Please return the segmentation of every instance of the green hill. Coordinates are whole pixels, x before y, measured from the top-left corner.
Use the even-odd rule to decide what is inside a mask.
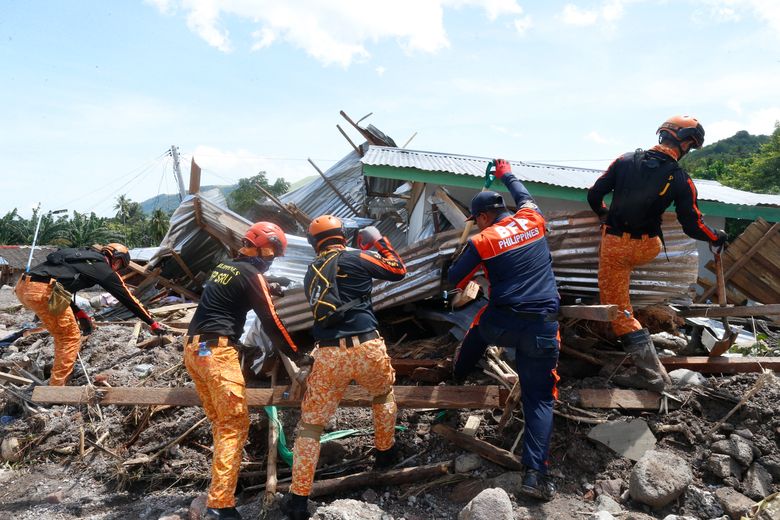
[[[733,136],[703,147],[702,149],[693,151],[683,158],[680,164],[695,177],[711,179],[716,179],[722,175],[721,166],[726,166],[748,158],[760,151],[761,147],[770,141],[770,135],[752,135],[743,130],[738,132]]]
[[[179,194],[161,194],[143,201],[140,204],[144,213],[148,215],[152,213],[155,209],[159,208],[168,213],[170,213],[176,209],[180,203]],[[200,190],[205,191],[218,188],[226,198],[230,193],[236,189],[237,185],[235,185],[223,186],[214,185],[206,186],[202,186]]]

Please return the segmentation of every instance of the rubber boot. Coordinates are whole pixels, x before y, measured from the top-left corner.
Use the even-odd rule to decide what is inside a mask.
[[[529,468],[526,471],[520,490],[522,494],[545,501],[551,501],[555,496],[557,491],[553,482],[548,476],[537,470]]]
[[[665,368],[661,363],[647,329],[644,328],[618,337],[623,345],[624,351],[629,354],[637,370],[636,373],[637,377],[632,386],[636,386],[661,393],[671,382]]]
[[[395,465],[397,461],[398,457],[398,451],[397,444],[393,444],[393,446],[387,450],[383,451],[377,449],[376,456],[374,465],[374,469],[387,469]]]
[[[290,493],[285,496],[280,505],[281,511],[286,514],[289,520],[308,520],[310,517],[308,510],[308,496],[297,495],[293,493]]]
[[[241,515],[237,511],[235,507],[231,507],[227,508],[207,508],[203,516],[204,520],[241,520]]]

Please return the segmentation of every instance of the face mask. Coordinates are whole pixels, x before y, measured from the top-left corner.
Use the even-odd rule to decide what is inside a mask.
[[[256,256],[252,256],[250,257],[246,257],[246,261],[247,261],[252,265],[257,268],[260,273],[265,273],[270,267],[274,259],[266,260]]]

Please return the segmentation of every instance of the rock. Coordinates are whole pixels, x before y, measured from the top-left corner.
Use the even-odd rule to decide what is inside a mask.
[[[471,478],[463,481],[454,486],[448,497],[453,503],[462,504],[469,502],[481,492],[490,487],[495,487],[492,484],[480,479]]]
[[[459,455],[455,460],[455,473],[467,473],[482,467],[482,459],[478,454],[471,453]]]
[[[622,512],[622,508],[610,495],[606,494],[601,494],[596,500],[596,507],[598,511],[605,511],[614,514],[618,514]]]
[[[716,442],[712,444],[711,448],[713,452],[729,455],[745,467],[749,466],[753,459],[753,450],[751,444],[743,438],[737,435],[732,435],[729,439]]]
[[[655,508],[660,508],[670,503],[682,494],[693,479],[693,474],[687,462],[677,455],[662,451],[648,451],[634,467],[631,473],[629,484],[629,494],[635,500]]]
[[[780,482],[780,458],[776,455],[772,455],[768,456],[764,456],[759,459],[758,462],[767,469],[772,476],[775,482]]]
[[[379,506],[351,499],[338,499],[329,504],[318,507],[312,515],[310,520],[393,520],[393,517],[382,510]]]
[[[742,475],[742,467],[733,459],[729,455],[714,453],[710,457],[705,464],[705,468],[718,477],[723,479],[732,476],[740,479]]]
[[[20,444],[17,438],[13,436],[6,436],[0,444],[0,455],[4,461],[11,462],[18,462],[21,458]]]
[[[149,376],[154,368],[154,365],[150,364],[138,364],[133,369],[133,373],[137,378],[141,379]]]
[[[188,513],[189,517],[189,520],[201,520],[205,511],[206,507],[207,495],[203,494],[198,496],[191,502]]]
[[[592,514],[589,518],[592,520],[615,520],[615,517],[610,513],[606,511],[599,511],[597,512]]]
[[[693,486],[689,486],[684,497],[684,510],[690,513],[695,513],[704,518],[715,518],[724,515],[724,511],[713,493],[704,489]]]
[[[680,386],[688,385],[695,386],[701,386],[706,384],[707,382],[706,378],[700,373],[687,369],[677,369],[668,373],[669,376],[674,384]]]
[[[374,490],[369,488],[362,493],[361,498],[363,501],[372,503],[377,501],[378,497],[378,495]]]
[[[512,504],[508,495],[502,488],[490,488],[484,490],[468,503],[461,511],[458,516],[458,520],[513,520]]]
[[[602,443],[620,455],[637,462],[647,451],[652,449],[656,443],[656,439],[643,419],[636,419],[629,421],[612,421],[594,426],[588,434],[588,438]]]
[[[755,502],[730,487],[722,487],[715,490],[714,494],[719,503],[732,520],[739,520],[741,516],[747,513]]]
[[[597,480],[595,484],[594,489],[597,495],[607,494],[616,499],[620,497],[622,488],[624,484],[623,480],[617,479],[613,479],[609,480]]]
[[[747,429],[736,429],[733,433],[733,434],[745,438],[743,439],[752,440],[754,439],[754,433]]]
[[[744,495],[756,500],[760,500],[769,495],[772,489],[772,475],[760,464],[754,463],[747,471],[744,479],[742,483],[742,491]]]
[[[158,520],[182,520],[182,519],[179,515],[175,514],[171,514],[173,515],[168,515],[160,517]]]
[[[63,502],[65,496],[63,490],[59,490],[46,496],[44,500],[48,503],[53,504],[59,504]]]
[[[699,520],[700,517],[684,516],[671,514],[664,517],[663,520]]]
[[[490,487],[496,487],[504,489],[508,494],[518,494],[522,486],[523,472],[511,471],[513,472],[506,472],[489,480]]]
[[[11,481],[13,479],[18,475],[14,470],[8,469],[0,468],[0,484]]]

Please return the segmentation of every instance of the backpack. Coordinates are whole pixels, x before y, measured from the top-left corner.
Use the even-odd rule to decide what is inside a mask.
[[[308,283],[303,287],[314,318],[315,324],[325,327],[331,327],[343,320],[347,311],[367,300],[367,296],[344,302],[340,296],[337,283],[338,261],[344,250],[331,250],[319,255],[309,266],[307,274]]]
[[[660,227],[660,214],[650,209],[666,191],[671,180],[672,173],[677,164],[674,160],[662,163],[651,157],[644,166],[645,153],[642,149],[637,149],[633,154],[633,161],[627,168],[621,185],[616,187],[615,193],[610,209],[617,219],[619,225],[627,231]]]
[[[59,265],[93,261],[105,261],[105,257],[103,254],[88,248],[63,248],[48,254],[47,257],[47,262],[52,265]]]

